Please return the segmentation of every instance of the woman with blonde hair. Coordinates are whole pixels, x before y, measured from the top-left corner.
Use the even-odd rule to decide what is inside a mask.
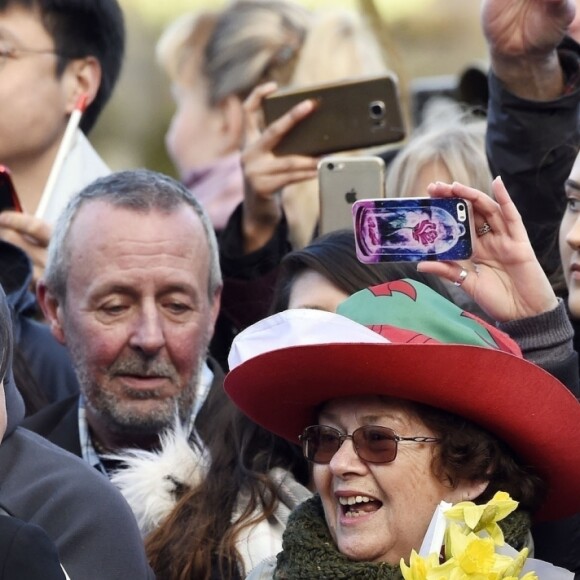
[[[174,82],[177,110],[167,136],[168,148],[188,188],[201,200],[220,236],[221,263],[225,285],[221,311],[211,348],[212,353],[224,366],[232,338],[237,332],[265,315],[271,301],[275,270],[282,256],[293,248],[302,247],[313,237],[318,217],[317,159],[298,155],[274,156],[270,136],[280,130],[280,122],[262,139],[260,104],[263,91],[255,98],[248,97],[256,87],[272,80],[278,87],[336,80],[387,71],[381,48],[357,12],[331,9],[311,11],[291,0],[239,0],[205,19],[214,19],[210,34],[201,34],[197,43],[195,28],[202,25],[201,17],[191,17],[162,37],[159,46],[167,71],[176,70],[173,63],[179,63],[179,80]],[[257,171],[265,179],[256,189],[254,176]],[[243,105],[250,98],[252,106]]]
[[[455,181],[466,184],[485,192],[490,192],[492,177],[487,161],[485,147],[486,121],[480,116],[447,99],[433,99],[427,106],[425,119],[398,153],[389,167],[386,180],[387,197],[425,197],[428,184],[435,181],[451,182]]]
[[[360,15],[353,11],[331,9],[311,11],[291,0],[239,0],[219,12],[208,11],[184,16],[172,24],[161,37],[158,44],[158,59],[172,81],[177,108],[166,137],[168,150],[184,181],[198,196],[210,214],[216,229],[221,230],[236,207],[243,199],[243,182],[238,152],[244,143],[244,120],[242,102],[258,84],[273,80],[279,87],[294,86],[341,80],[351,77],[384,73],[388,70],[380,46]],[[315,184],[310,183],[303,194],[302,186],[284,194],[293,245],[304,246],[312,237],[318,214],[318,202]],[[242,232],[251,236],[251,225]]]

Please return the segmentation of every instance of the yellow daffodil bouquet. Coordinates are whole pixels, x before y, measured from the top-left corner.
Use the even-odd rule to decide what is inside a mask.
[[[498,523],[516,509],[518,505],[506,492],[498,492],[487,504],[477,505],[471,502],[463,502],[453,505],[442,501],[435,512],[419,554],[413,550],[408,567],[402,558],[400,565],[403,577],[407,580],[540,580],[559,580],[572,579],[574,574],[538,560],[528,559],[528,547],[518,552],[504,542],[504,535]],[[441,553],[445,556],[442,562]]]

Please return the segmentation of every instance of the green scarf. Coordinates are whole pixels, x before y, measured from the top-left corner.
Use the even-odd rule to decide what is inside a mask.
[[[379,563],[361,562],[351,560],[338,551],[327,527],[320,497],[315,495],[296,508],[290,516],[283,538],[283,548],[277,559],[277,565],[274,575],[274,580],[402,580],[403,576],[398,565],[394,565],[383,562]],[[515,511],[500,523],[504,533],[506,542],[518,549],[525,543],[530,526],[530,519],[527,513]]]

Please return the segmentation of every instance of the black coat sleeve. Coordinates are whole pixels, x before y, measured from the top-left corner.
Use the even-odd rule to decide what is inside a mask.
[[[580,87],[571,82],[569,92],[555,101],[541,102],[523,100],[509,93],[503,86],[500,80],[490,73],[489,80],[488,124],[486,140],[487,155],[492,174],[501,176],[513,200],[521,214],[537,256],[548,275],[553,274],[559,265],[559,256],[557,244],[557,231],[566,205],[564,186],[577,154],[580,135],[578,123],[580,111]],[[567,79],[577,79],[579,69],[580,46],[568,38],[558,54]]]
[[[0,516],[0,565],[1,569],[0,580],[66,580],[61,567],[57,550],[45,531],[40,527],[9,516]]]

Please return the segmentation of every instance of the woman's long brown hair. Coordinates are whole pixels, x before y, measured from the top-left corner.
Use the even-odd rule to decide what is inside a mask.
[[[239,411],[224,393],[223,388],[213,390],[204,412],[215,427],[202,434],[213,459],[207,477],[198,487],[185,491],[170,515],[146,540],[147,553],[158,580],[233,580],[244,577],[249,570],[244,570],[242,559],[236,548],[236,541],[242,530],[270,517],[277,507],[277,484],[267,475],[272,468],[281,467],[292,471],[297,480],[306,485],[309,478],[308,466],[298,447],[269,433],[254,423]],[[233,519],[234,509],[244,509],[240,515]],[[238,499],[243,492],[244,501],[238,507]],[[222,425],[218,431],[214,425]]]

